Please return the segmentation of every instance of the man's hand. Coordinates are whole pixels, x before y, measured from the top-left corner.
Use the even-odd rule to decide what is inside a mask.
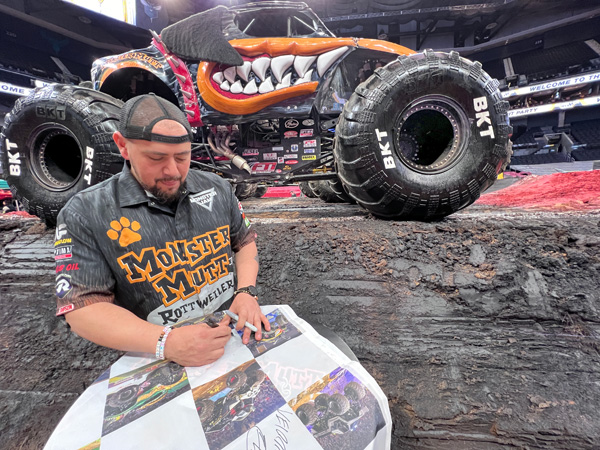
[[[243,325],[246,321],[255,326],[258,330],[255,334],[255,340],[262,340],[262,327],[263,323],[266,331],[270,331],[270,323],[264,314],[262,314],[259,304],[253,296],[245,293],[240,293],[235,298],[230,309],[230,310],[238,315],[239,319],[236,325],[235,329],[239,331],[244,327],[244,332],[242,337],[242,341],[244,344],[248,344],[250,338],[251,330]],[[229,320],[225,321],[228,325]]]
[[[224,348],[226,344],[231,336],[231,330],[228,325],[229,321],[222,321],[218,327],[212,328],[205,324],[191,325],[173,329],[168,336],[165,346],[165,358],[173,361],[183,366],[200,366],[212,363],[221,357],[224,353]]]

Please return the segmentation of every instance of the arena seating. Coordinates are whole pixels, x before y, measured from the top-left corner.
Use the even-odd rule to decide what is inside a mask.
[[[572,156],[575,161],[596,161],[596,160],[600,161],[600,147],[595,149],[576,149],[572,151]]]
[[[526,74],[530,83],[556,77],[558,75],[565,75],[569,73],[577,73],[583,71],[591,60],[599,56],[588,46],[583,42],[575,42],[553,48],[541,49],[537,49],[516,55],[511,58],[515,73],[522,74]]]
[[[0,59],[5,69],[28,74],[35,77],[45,79],[59,81],[66,81],[61,79],[61,70],[52,60],[48,54],[34,49],[29,48],[6,45],[0,47]],[[78,78],[85,79],[89,79],[89,67],[85,67],[81,64],[66,59],[61,57],[63,64]]]
[[[520,165],[547,164],[552,163],[571,162],[571,158],[568,154],[564,153],[547,153],[545,154],[539,154],[519,156],[513,156],[511,160],[511,166]]]
[[[587,148],[600,148],[600,120],[589,120],[572,124],[571,129],[572,131],[572,135],[578,144],[585,144]]]
[[[519,136],[513,136],[513,148],[518,149],[530,148],[534,148],[538,147],[538,144],[534,137],[542,132],[541,127],[534,127],[527,130]]]

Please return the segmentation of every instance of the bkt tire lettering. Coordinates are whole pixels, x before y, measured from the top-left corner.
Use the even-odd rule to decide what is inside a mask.
[[[481,97],[474,99],[474,107],[476,112],[477,126],[480,129],[484,123],[487,124],[487,129],[480,131],[480,136],[484,137],[488,136],[493,139],[494,137],[494,133],[491,122],[488,109],[487,101],[486,97]]]
[[[89,187],[90,184],[91,186],[92,169],[93,163],[94,149],[92,147],[86,146],[86,156],[84,168],[84,174],[85,174],[83,178],[85,179]]]
[[[9,168],[9,174],[12,176],[17,176],[17,177],[21,175],[21,166],[20,155],[18,151],[13,153],[10,151],[13,149],[17,149],[18,147],[16,143],[9,142],[8,137],[5,141],[7,151]]]
[[[40,117],[45,117],[49,119],[60,120],[65,120],[66,116],[65,106],[58,106],[54,107],[50,106],[36,106],[36,115]]]
[[[376,133],[379,144],[380,151],[383,158],[384,165],[386,169],[396,168],[396,165],[394,161],[390,147],[390,143],[387,139],[387,131],[380,132],[379,129],[375,129]],[[384,137],[387,142],[384,143]]]

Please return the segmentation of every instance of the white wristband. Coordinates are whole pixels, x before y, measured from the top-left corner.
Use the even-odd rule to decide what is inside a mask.
[[[165,326],[160,336],[159,337],[157,342],[155,355],[157,359],[161,360],[165,360],[164,353],[166,340],[169,334],[172,330],[172,327],[168,326]]]

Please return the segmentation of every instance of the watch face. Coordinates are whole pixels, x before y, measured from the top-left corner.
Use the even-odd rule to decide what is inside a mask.
[[[251,294],[250,295],[257,297],[258,296],[258,292],[256,287],[254,286],[250,286],[246,287],[247,291]]]
[[[235,292],[238,293],[243,293],[241,292],[247,293],[255,297],[258,297],[258,292],[256,287],[254,286],[245,286],[247,287],[242,287],[237,289]]]

